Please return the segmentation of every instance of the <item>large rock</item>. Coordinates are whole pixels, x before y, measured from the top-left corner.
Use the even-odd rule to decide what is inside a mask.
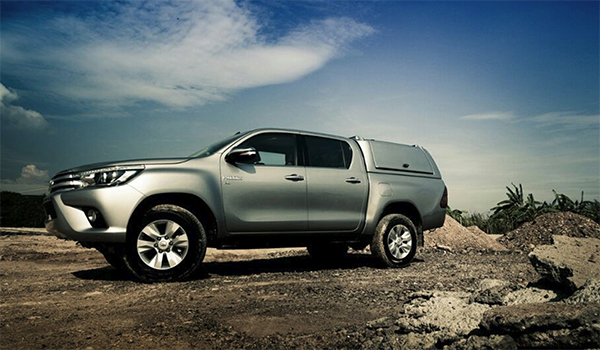
[[[563,301],[570,304],[585,303],[600,303],[600,279],[590,279],[578,290],[572,295],[568,298]]]
[[[505,295],[502,300],[502,305],[510,305],[530,303],[541,303],[553,301],[559,298],[555,291],[533,287],[528,287],[528,288],[512,291]]]
[[[444,350],[452,350],[456,349],[465,350],[485,350],[502,349],[509,350],[518,348],[516,343],[512,337],[505,335],[499,335],[483,336],[474,335],[463,339],[444,347]]]
[[[600,346],[600,304],[594,303],[573,305],[562,303],[545,303],[541,304],[526,304],[496,307],[485,312],[479,327],[486,334],[498,334],[509,335],[515,340],[519,347],[537,348],[541,347],[552,348],[560,347],[575,348]]]
[[[478,303],[492,305],[502,305],[505,297],[511,292],[513,288],[509,282],[504,280],[492,279],[484,279],[479,282],[478,287],[474,292],[470,300]]]
[[[438,339],[435,335],[431,334],[425,334],[409,333],[407,334],[403,334],[399,336],[399,349],[436,349],[436,345],[438,341]]]
[[[484,312],[490,308],[489,306],[476,303],[469,303],[470,293],[452,292],[436,292],[425,292],[413,294],[412,300],[404,305],[403,313],[396,323],[399,333],[425,333],[442,332],[437,335],[447,338],[451,338],[456,335],[459,336],[465,335],[477,328],[482,316]]]
[[[593,238],[574,238],[566,236],[552,235],[553,245],[548,245],[536,247],[529,255],[530,261],[538,272],[543,276],[550,281],[561,285],[572,291],[578,289],[583,286],[588,279],[600,277],[600,240]]]
[[[529,303],[540,303],[553,301],[559,298],[555,291],[534,287],[530,287],[518,290],[516,286],[505,280],[491,279],[484,279],[479,282],[478,287],[473,293],[470,299],[471,302],[490,305],[509,305]]]
[[[592,325],[584,326],[573,329],[566,329],[542,331],[523,334],[514,338],[516,342],[521,348],[535,348],[539,349],[546,348],[552,349],[563,348],[597,348],[600,344],[600,327],[597,323]]]

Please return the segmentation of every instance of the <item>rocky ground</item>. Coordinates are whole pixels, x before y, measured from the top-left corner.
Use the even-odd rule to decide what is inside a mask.
[[[324,267],[313,263],[303,250],[209,251],[202,272],[191,281],[148,285],[131,281],[106,264],[99,253],[46,235],[30,233],[4,230],[0,238],[0,349],[61,348],[102,349],[111,347],[130,349],[246,348],[250,349],[315,348],[369,349],[420,348],[472,349],[489,348],[600,347],[600,284],[597,279],[599,241],[592,238],[574,241],[557,238],[555,247],[537,247],[530,256],[522,252],[467,249],[458,245],[423,249],[411,266],[400,269],[380,269],[365,252],[355,252],[337,266]],[[585,254],[585,264],[571,266],[575,254]],[[570,259],[557,258],[551,254],[559,250],[569,251]]]

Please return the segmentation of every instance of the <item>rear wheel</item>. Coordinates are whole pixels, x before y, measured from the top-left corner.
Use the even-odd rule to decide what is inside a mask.
[[[158,205],[149,210],[128,235],[125,250],[125,266],[134,277],[145,282],[175,281],[185,279],[194,273],[200,266],[205,254],[207,241],[204,227],[197,217],[184,208],[174,205]]]
[[[408,265],[415,256],[417,248],[417,239],[416,228],[409,218],[400,214],[390,214],[381,219],[376,228],[376,231],[371,243],[371,253],[384,265],[390,267],[399,267]]]

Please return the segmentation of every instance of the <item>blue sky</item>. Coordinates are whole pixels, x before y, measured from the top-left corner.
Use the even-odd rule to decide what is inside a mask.
[[[599,2],[368,2],[272,1],[242,2],[220,1],[110,1],[0,2],[1,188],[29,193],[43,192],[44,182],[57,171],[81,164],[122,159],[188,155],[205,145],[240,130],[269,126],[294,128],[422,145],[433,154],[449,187],[451,207],[484,212],[504,198],[505,186],[518,182],[540,199],[551,199],[553,189],[577,198],[583,189],[587,199],[600,198]]]

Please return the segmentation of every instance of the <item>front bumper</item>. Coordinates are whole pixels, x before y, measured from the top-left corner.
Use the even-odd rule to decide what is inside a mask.
[[[47,196],[44,201],[44,207],[46,211],[46,218],[45,227],[48,232],[58,237],[83,242],[108,242],[121,243],[125,242],[128,222],[134,210],[145,196],[131,186],[125,184],[120,186],[110,187],[92,187],[72,190],[58,191]],[[93,227],[87,218],[84,208],[92,208],[97,210],[103,218],[106,227]]]

